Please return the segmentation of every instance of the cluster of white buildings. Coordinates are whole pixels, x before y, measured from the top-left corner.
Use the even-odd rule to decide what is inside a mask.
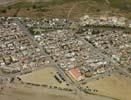
[[[120,27],[127,27],[131,28],[131,21],[124,17],[110,16],[112,17],[103,16],[95,17],[86,15],[80,18],[80,25],[85,26],[91,25],[96,26],[105,26]]]

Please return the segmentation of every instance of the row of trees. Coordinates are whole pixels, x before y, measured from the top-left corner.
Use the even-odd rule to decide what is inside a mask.
[[[69,88],[65,88],[54,86],[47,85],[43,85],[37,84],[29,83],[21,82],[24,84],[35,86],[40,86],[52,89],[62,90],[72,92],[73,90]]]

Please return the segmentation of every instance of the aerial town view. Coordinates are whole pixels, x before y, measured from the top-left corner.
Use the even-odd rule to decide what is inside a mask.
[[[0,100],[131,100],[131,0],[0,0]]]

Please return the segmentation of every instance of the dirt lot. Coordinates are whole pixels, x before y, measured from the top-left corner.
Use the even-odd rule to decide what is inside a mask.
[[[0,91],[0,100],[73,100],[72,98],[72,94],[70,97],[70,94],[68,98],[67,96],[69,94],[65,92],[61,93],[59,93],[63,91],[55,91],[51,90],[51,91],[47,89],[40,87],[26,86],[27,85],[13,84],[16,86],[11,87],[11,86],[7,88],[4,88],[4,90]],[[65,97],[64,95],[65,93]]]
[[[86,84],[86,86],[89,86],[90,88],[97,89],[98,91],[98,93],[96,94],[103,95],[115,98],[119,100],[131,100],[131,79],[127,77],[116,74],[109,77],[105,77],[107,78],[102,79],[92,82]]]
[[[104,97],[92,95],[75,94],[72,94],[68,92],[62,91],[52,90],[51,88],[51,90],[46,88],[46,89],[41,87],[27,86],[28,85],[18,84],[13,84],[13,86],[11,85],[7,85],[9,86],[5,88],[1,91],[0,92],[0,100],[112,100],[114,99],[109,99]]]
[[[58,70],[52,67],[49,67],[39,70],[33,72],[25,75],[20,76],[21,79],[25,82],[34,83],[35,84],[39,84],[43,85],[43,84],[51,86],[56,86],[64,88],[69,87],[64,83],[59,83],[54,77],[55,74],[56,76],[57,71]]]

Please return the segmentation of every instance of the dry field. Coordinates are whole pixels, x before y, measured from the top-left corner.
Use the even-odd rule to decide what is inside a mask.
[[[102,95],[112,97],[117,99],[118,100],[131,100],[131,78],[130,78],[116,74],[109,77],[106,77],[102,79],[92,82],[86,84],[86,86],[89,86],[89,88],[97,89],[98,90],[97,94],[100,95]]]
[[[47,89],[40,87],[26,86],[27,85],[14,84],[15,86],[8,88],[4,88],[4,90],[0,91],[0,100],[73,100],[72,98],[72,94],[71,97],[67,92],[61,93],[60,92],[62,91],[56,91],[55,89],[55,91]],[[69,95],[69,97],[67,96]]]
[[[68,92],[56,90],[54,90],[50,89],[52,90],[45,88],[32,86],[19,84],[13,84],[13,86],[11,85],[7,85],[10,87],[6,87],[1,91],[0,92],[0,100],[112,100],[114,99],[109,99],[104,97],[92,95],[88,95],[76,94],[72,94]]]
[[[68,86],[64,83],[59,83],[54,77],[55,74],[56,76],[57,71],[58,70],[52,67],[46,67],[46,68],[39,70],[37,70],[31,73],[20,76],[21,79],[25,82],[37,84],[39,84],[43,85],[43,84],[51,86],[56,86],[64,88],[65,88]]]

